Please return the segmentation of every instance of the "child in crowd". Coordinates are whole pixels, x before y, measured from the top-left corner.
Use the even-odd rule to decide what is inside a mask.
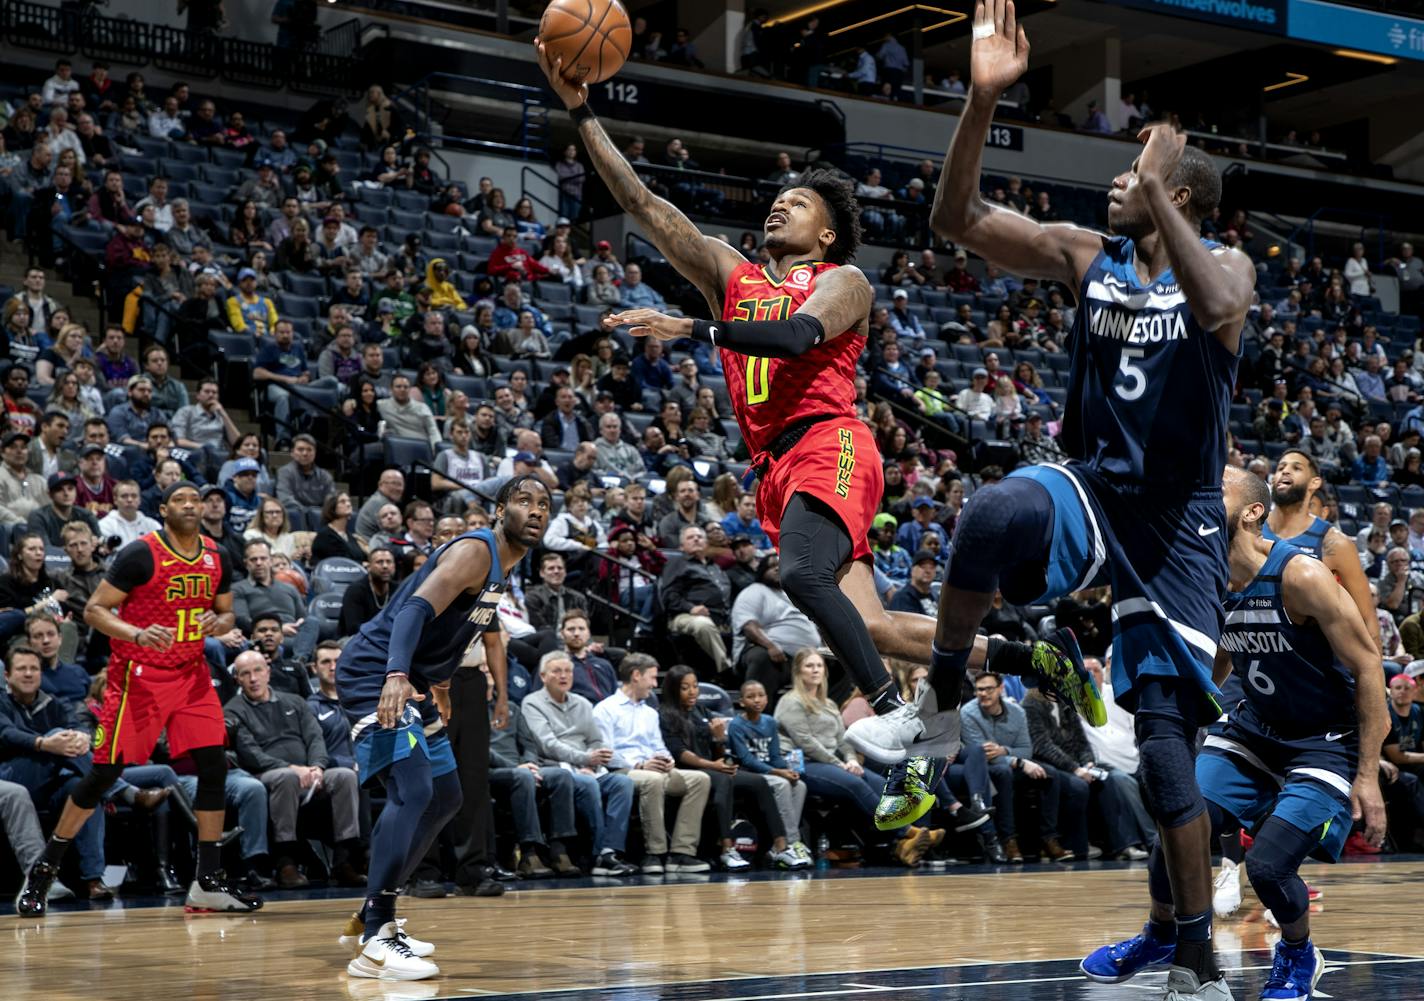
[[[776,719],[764,714],[769,696],[759,681],[746,681],[740,689],[740,703],[744,712],[729,722],[727,732],[729,747],[739,766],[753,773],[761,774],[771,787],[786,830],[796,833],[796,840],[791,844],[789,854],[784,838],[774,839],[772,854],[783,867],[790,869],[808,868],[811,864],[810,850],[799,838],[801,818],[806,796],[806,788],[799,772],[791,767],[781,750]]]

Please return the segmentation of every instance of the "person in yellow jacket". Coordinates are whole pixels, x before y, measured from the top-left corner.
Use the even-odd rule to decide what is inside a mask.
[[[428,263],[426,271],[426,285],[432,290],[431,306],[438,309],[449,308],[464,310],[468,308],[465,301],[449,278],[450,270],[448,263],[442,258],[434,258]]]
[[[226,309],[229,325],[236,332],[249,333],[256,339],[269,334],[278,320],[278,312],[272,300],[256,292],[257,274],[252,268],[244,268],[239,272],[236,292],[227,300]]]

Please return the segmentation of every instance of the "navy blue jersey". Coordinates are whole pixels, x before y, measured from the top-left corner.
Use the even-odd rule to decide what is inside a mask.
[[[1219,645],[1230,652],[1234,671],[1241,679],[1244,698],[1238,707],[1229,710],[1231,722],[1246,731],[1284,742],[1324,734],[1325,739],[1357,741],[1353,676],[1337,661],[1326,636],[1316,623],[1301,625],[1291,622],[1283,604],[1282,577],[1289,560],[1305,555],[1287,542],[1275,542],[1260,572],[1242,592],[1228,592],[1224,605],[1227,617]]]
[[[1289,539],[1281,539],[1267,524],[1263,526],[1263,536],[1270,541],[1283,541],[1317,559],[1323,559],[1323,540],[1331,528],[1330,523],[1317,516],[1303,532]]]
[[[391,665],[391,669],[406,669],[412,686],[423,693],[433,684],[449,680],[470,643],[489,629],[498,627],[497,606],[507,586],[493,531],[482,529],[461,535],[437,549],[420,569],[405,580],[375,618],[367,621],[347,645],[338,664],[337,682],[344,702],[363,694],[358,689],[373,688],[377,694],[384,684],[392,625],[403,606],[435,569],[450,547],[464,540],[475,539],[488,546],[492,560],[488,577],[479,593],[461,592],[446,609],[424,626],[410,665]]]
[[[1197,322],[1170,267],[1144,286],[1136,276],[1134,242],[1126,237],[1105,237],[1103,249],[1084,273],[1079,291],[1079,305],[1069,340],[1070,379],[1060,443],[1069,455],[1089,464],[1114,482],[1148,486],[1175,494],[1219,484],[1226,460],[1229,405],[1238,359]],[[1202,241],[1216,253],[1220,244]]]

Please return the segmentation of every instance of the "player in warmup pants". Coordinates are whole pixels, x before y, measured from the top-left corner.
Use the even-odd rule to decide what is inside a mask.
[[[1226,583],[1226,525],[1220,485],[1225,463],[1229,404],[1256,273],[1247,256],[1199,237],[1199,222],[1220,202],[1221,178],[1212,161],[1166,125],[1145,128],[1138,158],[1112,182],[1107,196],[1109,235],[1066,224],[1044,224],[987,202],[980,193],[982,153],[999,96],[1028,68],[1028,42],[1010,1],[989,0],[976,6],[971,53],[972,88],[948,151],[930,220],[937,235],[976,252],[1009,273],[1061,283],[1073,288],[1079,305],[1069,340],[1069,388],[1059,443],[1071,461],[1017,469],[1001,483],[977,491],[960,515],[942,592],[931,679],[943,701],[955,688],[996,588],[1010,604],[1043,601],[1106,582],[1113,591],[1113,688],[1116,701],[1135,716],[1144,801],[1157,826],[1171,885],[1177,934],[1168,995],[1180,1000],[1223,1001],[1231,996],[1212,955],[1210,824],[1195,778],[1196,731],[1222,714],[1211,672],[1222,621],[1219,597]]]
[[[718,347],[739,427],[760,481],[756,494],[759,519],[782,556],[782,584],[789,599],[812,620],[892,736],[856,744],[884,761],[901,762],[906,745],[919,739],[941,759],[954,756],[959,744],[958,711],[939,712],[924,685],[915,701],[906,704],[884,665],[881,654],[925,664],[930,660],[935,623],[930,617],[885,611],[874,586],[868,530],[884,494],[882,466],[873,435],[856,416],[854,382],[857,362],[865,347],[873,290],[862,272],[850,265],[860,240],[859,211],[851,181],[826,171],[809,171],[776,195],[762,236],[773,261],[765,266],[751,263],[723,241],[704,236],[675,206],[651,193],[608,137],[587,103],[587,88],[562,79],[560,65],[539,46],[540,60],[552,87],[570,111],[593,164],[621,207],[635,219],[673,266],[702,292],[716,321],[691,320],[641,308],[613,315],[612,325],[630,324],[632,334],[676,342],[690,339]],[[1069,632],[1064,631],[1048,643],[978,642],[972,666],[1033,678],[1058,690],[1090,719],[1105,719],[1105,709]],[[888,779],[900,797],[880,821],[888,828],[912,822],[934,805],[932,773],[899,763]],[[960,703],[958,689],[945,707],[954,711]]]
[[[1219,680],[1232,673],[1240,679],[1243,698],[1220,733],[1210,734],[1195,771],[1217,831],[1248,825],[1255,835],[1245,863],[1252,886],[1283,931],[1261,1001],[1307,1001],[1325,968],[1323,958],[1310,939],[1308,890],[1297,869],[1309,857],[1335,862],[1356,819],[1364,818],[1366,839],[1377,845],[1384,836],[1385,812],[1378,784],[1378,756],[1387,728],[1383,675],[1376,647],[1352,599],[1322,563],[1288,543],[1262,538],[1271,493],[1257,476],[1229,467],[1225,475],[1231,588],[1225,600],[1226,622],[1214,671]],[[1096,982],[1119,983],[1172,958],[1175,936],[1171,887],[1160,850],[1155,850],[1148,865],[1152,903],[1148,924],[1139,936],[1095,951],[1082,962],[1082,971]]]
[[[85,607],[85,623],[112,639],[108,683],[94,736],[93,770],[75,786],[42,856],[32,864],[16,900],[17,914],[25,918],[44,917],[48,892],[72,839],[128,764],[147,762],[161,734],[166,731],[169,749],[175,758],[189,753],[198,771],[194,806],[198,827],[197,872],[186,899],[187,910],[251,912],[261,908],[262,900],[231,885],[221,867],[221,838],[225,813],[226,727],[203,653],[203,637],[225,633],[234,626],[229,568],[219,546],[198,531],[201,509],[198,486],[182,480],[163,491],[160,513],[165,526],[122,547]]]
[[[513,478],[498,492],[494,527],[466,533],[441,546],[344,648],[336,670],[336,689],[344,710],[355,722],[352,735],[358,773],[363,783],[384,782],[388,802],[372,830],[367,896],[361,910],[353,915],[339,941],[358,950],[346,968],[350,976],[387,980],[419,980],[439,974],[432,944],[408,936],[395,915],[397,894],[446,823],[461,807],[461,790],[444,721],[449,713],[448,686],[465,650],[476,637],[482,638],[496,693],[493,727],[508,725],[507,663],[496,611],[507,586],[506,575],[543,536],[549,520],[551,498],[547,487],[532,474]]]

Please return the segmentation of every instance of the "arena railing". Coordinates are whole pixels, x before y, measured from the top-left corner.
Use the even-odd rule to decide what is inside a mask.
[[[350,29],[351,21],[336,27],[338,44],[354,46],[348,51],[324,47],[320,41],[305,49],[281,49],[274,45],[101,15],[92,4],[81,11],[25,0],[5,0],[0,6],[0,31],[7,42],[20,47],[58,53],[81,53],[91,58],[140,65],[152,64],[160,68],[198,78],[221,77],[236,83],[273,89],[287,88],[308,93],[350,93],[363,85],[359,27]]]
[[[439,72],[428,74],[391,96],[393,102],[414,112],[418,121],[416,131],[433,144],[469,149],[473,151],[542,159],[547,156],[548,112],[545,91],[536,87],[485,78]],[[520,103],[520,121],[516,142],[505,142],[448,132],[442,127],[452,109],[443,106],[434,93],[439,91],[455,92],[465,97]]]

